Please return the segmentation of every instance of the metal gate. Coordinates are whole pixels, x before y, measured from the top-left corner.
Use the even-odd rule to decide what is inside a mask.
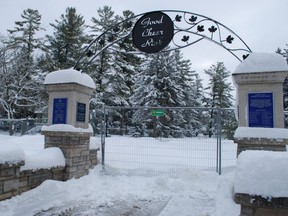
[[[98,121],[93,122],[95,127],[101,127],[101,158],[104,171],[134,174],[140,174],[151,175],[161,173],[168,173],[173,176],[178,175],[187,169],[213,170],[220,174],[223,168],[228,168],[235,165],[236,161],[236,150],[237,146],[229,138],[229,133],[233,133],[233,126],[227,129],[225,125],[229,121],[233,122],[234,113],[234,109],[220,109],[188,107],[112,107],[105,106],[98,115]],[[233,123],[237,124],[236,119]],[[100,115],[102,118],[99,122]]]

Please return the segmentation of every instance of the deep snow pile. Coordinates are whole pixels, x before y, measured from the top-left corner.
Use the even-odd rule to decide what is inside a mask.
[[[39,135],[40,136],[31,136],[15,137],[0,135],[0,162],[2,163],[7,161],[10,163],[16,163],[25,160],[25,165],[21,166],[21,170],[37,169],[42,168],[48,168],[61,166],[65,166],[65,159],[62,152],[59,148],[52,148],[44,149],[44,137]],[[53,158],[53,160],[50,159]]]
[[[91,171],[89,175],[81,178],[77,180],[73,179],[66,182],[46,181],[39,187],[9,200],[0,202],[0,211],[5,213],[6,216],[13,215],[19,215],[23,216],[34,215],[58,215],[65,212],[68,215],[97,215],[101,216],[120,215],[146,215],[173,216],[177,215],[186,216],[210,215],[229,216],[238,215],[239,211],[239,207],[233,203],[232,196],[232,185],[233,173],[220,177],[216,173],[208,172],[200,172],[186,171],[178,178],[170,178],[164,175],[151,177],[139,176],[118,176],[102,175],[100,166]]]
[[[246,73],[265,72],[273,72],[288,71],[288,67],[286,62],[282,55],[274,53],[250,53],[248,57],[240,64],[237,66],[233,74],[242,73]]]
[[[177,215],[186,216],[204,216],[233,216],[239,215],[239,206],[234,203],[232,199],[233,192],[232,191],[235,173],[234,171],[225,171],[223,176],[219,176],[216,172],[210,171],[198,171],[187,169],[183,169],[178,178],[172,178],[167,175],[140,176],[124,175],[103,175],[101,166],[97,166],[95,169],[90,171],[89,175],[78,179],[72,179],[66,182],[62,182],[49,180],[44,182],[37,188],[5,201],[0,202],[0,211],[4,216],[57,215],[62,214],[66,215],[96,215],[100,216],[123,215],[133,215],[142,216],[146,215],[173,216]],[[0,145],[6,145],[10,143],[21,146],[26,155],[35,154],[43,150],[44,142],[43,136],[38,135],[36,136],[28,136],[18,137],[0,136]]]
[[[288,153],[286,152],[259,151],[245,151],[240,154],[238,158],[237,164],[237,168],[235,186],[235,193],[242,193],[254,195],[259,195],[265,197],[288,197],[288,188],[287,184],[288,174]]]
[[[68,69],[65,69],[52,72],[47,75],[45,79],[44,84],[54,84],[73,83],[77,83],[81,85],[87,86],[87,87],[95,89],[95,84],[92,78],[88,75],[79,71],[75,70],[72,68]]]
[[[258,138],[275,139],[279,140],[288,139],[288,136],[287,129],[283,128],[262,128],[242,127],[238,127],[235,132],[234,137],[234,138],[241,139],[246,138],[244,139],[254,138]]]

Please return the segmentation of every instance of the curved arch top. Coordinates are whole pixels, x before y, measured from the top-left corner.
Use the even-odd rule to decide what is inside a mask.
[[[187,47],[192,45],[205,39],[220,46],[229,52],[241,62],[244,59],[252,52],[246,43],[233,31],[224,25],[217,21],[205,16],[191,12],[175,10],[161,10],[160,12],[169,16],[173,23],[174,27],[174,34],[172,39],[166,48],[158,52],[165,52]],[[150,12],[142,13],[119,22],[95,38],[85,49],[78,60],[74,68],[78,70],[83,70],[94,61],[97,56],[103,51],[107,49],[111,49],[118,52],[122,52],[134,54],[144,53],[132,46],[132,34],[133,28],[139,19],[146,14],[156,12],[152,11]]]

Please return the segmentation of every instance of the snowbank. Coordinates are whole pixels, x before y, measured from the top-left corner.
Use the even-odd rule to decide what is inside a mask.
[[[52,84],[71,83],[77,83],[84,86],[95,89],[96,87],[94,82],[92,78],[88,75],[79,71],[75,70],[72,68],[69,69],[59,70],[48,74],[45,79],[44,84]]]
[[[47,168],[48,169],[54,167],[65,166],[65,157],[64,157],[62,152],[59,148],[53,147],[49,148],[48,148],[41,150],[43,151],[39,151],[36,153],[29,154],[29,152],[26,153],[25,165],[21,167],[20,171],[27,170],[32,170],[43,169]]]
[[[23,161],[25,160],[25,156],[24,152],[20,147],[13,145],[9,145],[9,143],[4,144],[6,145],[0,145],[0,163],[2,163],[2,164],[6,162],[13,164],[15,164],[18,162]]]
[[[93,133],[93,129],[91,125],[89,123],[89,127],[86,129],[81,128],[77,128],[71,125],[65,124],[53,124],[55,125],[46,126],[42,126],[42,129],[40,130],[44,131],[59,132],[59,131],[64,132],[71,132],[88,133]]]
[[[280,54],[272,53],[251,53],[242,63],[238,65],[233,74],[244,73],[266,72],[273,72],[288,71],[288,67],[287,63],[284,58]]]
[[[238,127],[235,132],[234,137],[235,139],[248,138],[260,138],[275,139],[280,140],[284,139],[288,139],[288,130],[283,128],[265,128],[247,127]]]
[[[170,175],[152,175],[147,176],[125,175],[103,175],[102,168],[100,165],[90,171],[88,175],[78,179],[72,179],[65,182],[47,180],[38,187],[7,200],[0,202],[0,211],[2,215],[9,216],[22,215],[20,216],[43,215],[60,215],[64,213],[75,215],[117,215],[124,214],[131,210],[143,213],[133,215],[148,215],[171,216],[179,215],[184,216],[210,215],[221,216],[233,216],[239,215],[240,210],[240,206],[234,203],[232,197],[232,188],[235,175],[234,166],[226,170],[221,177],[216,172],[206,171],[187,169],[183,169],[179,178],[171,178]],[[24,150],[25,154],[37,163],[32,157],[39,155],[41,157],[44,146],[44,135],[26,135],[21,137],[0,135],[0,145],[7,146],[6,142],[20,145]],[[139,138],[126,137],[126,143],[131,143],[130,139],[134,139],[133,148],[139,148]],[[172,144],[158,139],[154,139],[153,145],[168,146]],[[52,163],[55,158],[57,149],[53,149],[48,161]],[[112,147],[112,143],[120,140],[112,137],[106,140],[108,146]],[[170,160],[175,154],[175,147],[170,152]],[[97,142],[100,143],[100,137],[93,137],[93,142]],[[195,138],[199,146],[203,146],[199,139]],[[135,156],[145,161],[145,157]],[[159,210],[163,209],[161,213],[156,209],[156,203]],[[173,143],[178,147],[179,143]],[[231,142],[230,146],[236,146]],[[119,146],[113,147],[119,150]],[[200,159],[198,163],[204,163]],[[154,171],[158,167],[154,165]],[[125,169],[126,165],[120,168]],[[162,206],[163,202],[167,206]],[[126,212],[127,206],[130,207]],[[144,150],[140,148],[138,151]],[[198,150],[195,154],[199,154]]]
[[[287,185],[288,173],[288,152],[258,151],[245,151],[240,154],[238,158],[237,164],[235,184],[234,188],[236,193],[243,193],[253,195],[259,195],[263,197],[288,197],[288,189]]]

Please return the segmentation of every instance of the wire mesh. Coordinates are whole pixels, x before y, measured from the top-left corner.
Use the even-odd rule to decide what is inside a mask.
[[[225,169],[235,166],[236,160],[236,151],[237,147],[232,140],[225,140],[220,136],[221,141],[220,143],[216,128],[210,138],[208,131],[201,126],[188,129],[182,128],[176,128],[177,133],[170,127],[159,127],[159,124],[168,122],[158,120],[163,116],[155,118],[156,126],[150,122],[151,127],[139,127],[139,125],[125,119],[118,121],[115,128],[111,120],[113,111],[118,109],[118,113],[120,108],[109,107],[105,112],[105,126],[103,133],[105,149],[101,148],[104,152],[103,157],[105,156],[105,171],[137,175],[153,175],[161,173],[167,173],[171,176],[177,176],[187,169],[210,171],[215,171],[220,174],[223,168]],[[186,112],[197,114],[203,117],[207,109],[185,108]],[[124,114],[130,112],[130,116],[143,108],[126,109],[121,107],[123,116],[128,116]],[[167,114],[169,109],[174,112],[178,110],[183,113],[183,109],[179,108],[161,108]],[[155,110],[155,108],[149,108],[145,107],[146,113],[154,113],[150,110]],[[208,119],[202,121],[209,124]],[[173,121],[170,121],[169,124],[173,125]],[[214,124],[213,128],[218,126]],[[122,121],[126,124],[120,123]]]

